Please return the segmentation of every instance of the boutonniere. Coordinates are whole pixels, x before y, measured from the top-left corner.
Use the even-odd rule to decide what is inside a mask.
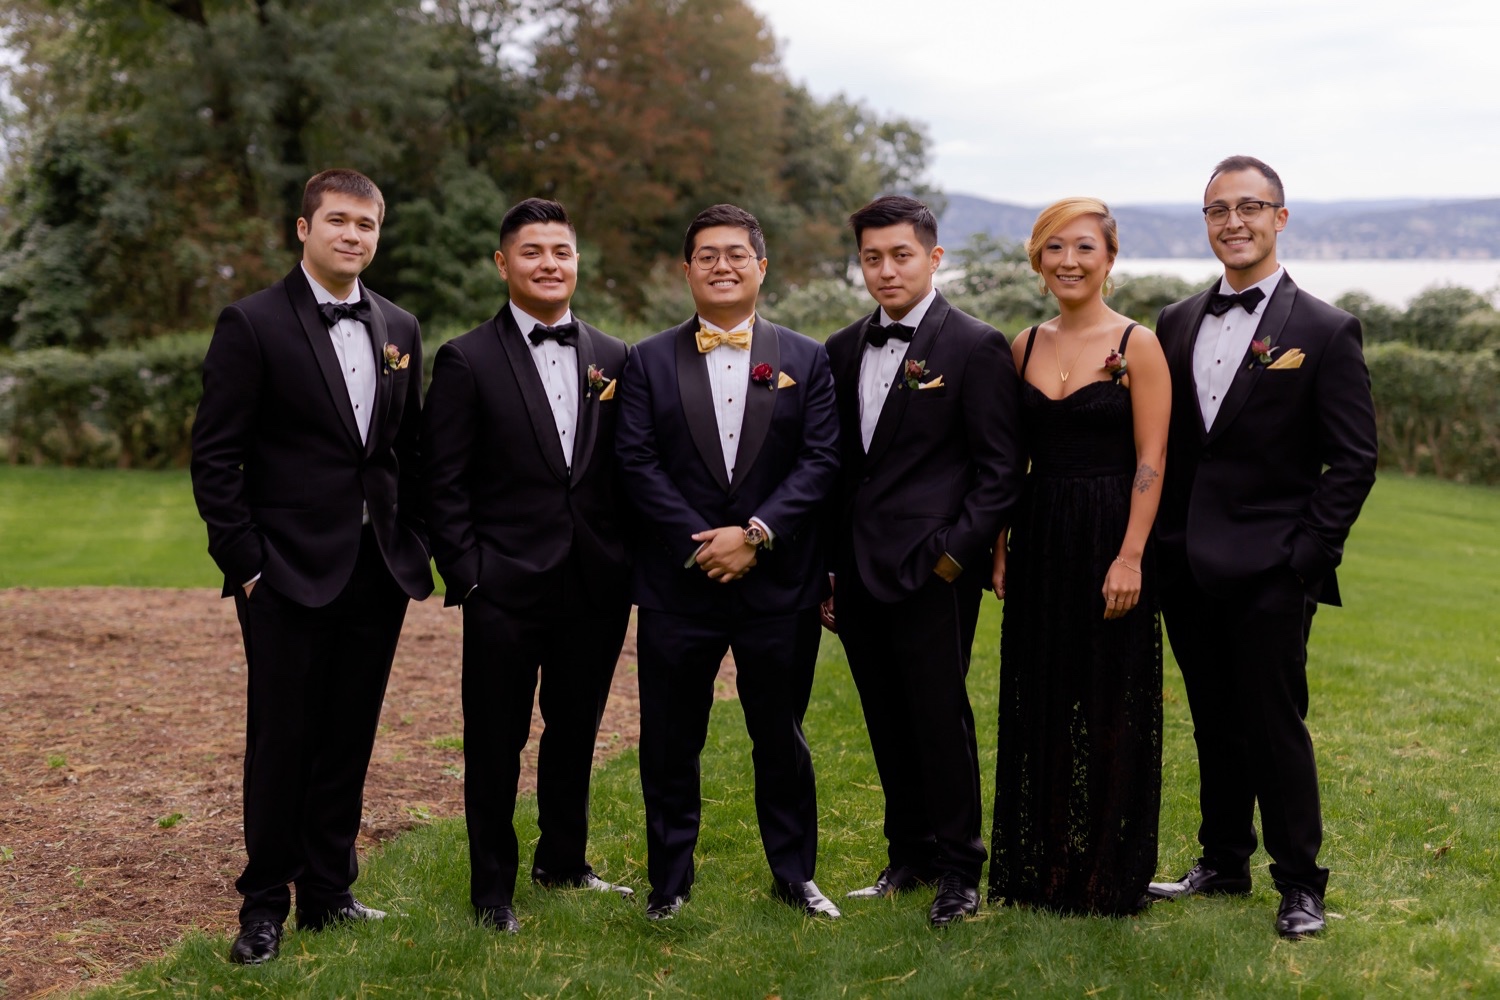
[[[1255,359],[1247,366],[1247,370],[1253,367],[1257,360],[1263,366],[1271,363],[1276,349],[1268,339],[1264,340],[1255,339],[1251,341],[1250,350]]]
[[[1128,364],[1127,359],[1117,350],[1112,350],[1106,358],[1102,369],[1111,375],[1114,381],[1118,382],[1127,372]]]
[[[773,378],[775,373],[773,367],[767,363],[759,363],[753,367],[750,373],[750,379],[753,383],[766,386],[770,390],[774,390]]]
[[[598,366],[590,364],[587,369],[586,376],[586,383],[588,390],[585,398],[592,398],[593,393],[605,389],[610,381],[603,371]]]
[[[924,360],[909,359],[904,362],[903,369],[903,380],[906,388],[915,390],[922,387],[922,381],[929,373]]]
[[[410,359],[409,354],[402,354],[397,346],[388,342],[383,349],[383,359],[385,371],[392,372],[407,369]]]

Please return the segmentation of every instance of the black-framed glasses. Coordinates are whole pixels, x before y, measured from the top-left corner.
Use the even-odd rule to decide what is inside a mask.
[[[1207,206],[1202,209],[1203,215],[1208,223],[1217,225],[1226,223],[1232,211],[1243,221],[1252,221],[1266,209],[1278,209],[1284,207],[1282,203],[1255,199],[1242,202],[1232,207],[1218,204]]]
[[[742,247],[733,247],[723,252],[714,248],[702,248],[694,254],[693,260],[698,268],[705,271],[712,270],[720,260],[721,254],[731,267],[737,270],[744,270],[755,258],[754,254]]]

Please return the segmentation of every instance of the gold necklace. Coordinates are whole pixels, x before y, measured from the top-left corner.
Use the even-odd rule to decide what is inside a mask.
[[[1087,337],[1083,338],[1083,343],[1065,371],[1061,363],[1059,343],[1061,336],[1054,330],[1053,337],[1055,358],[1061,381],[1065,386],[1071,372],[1078,362],[1087,345]]]

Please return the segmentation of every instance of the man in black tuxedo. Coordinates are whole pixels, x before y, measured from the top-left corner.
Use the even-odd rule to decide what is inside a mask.
[[[1022,469],[1017,424],[1019,382],[1007,341],[997,330],[951,306],[932,285],[942,255],[934,214],[915,198],[888,196],[877,199],[851,216],[866,286],[880,308],[828,338],[840,416],[841,470],[830,534],[835,594],[825,607],[825,622],[838,630],[860,695],[884,794],[889,863],[870,887],[849,893],[853,897],[884,896],[937,882],[930,922],[941,927],[977,911],[977,884],[986,853],[981,840],[980,785],[974,721],[965,685],[982,589],[989,576],[992,545],[1019,495]]]
[[[374,257],[384,210],[383,196],[369,179],[351,170],[329,170],[308,180],[297,225],[304,258],[282,281],[223,309],[203,364],[203,394],[193,429],[192,480],[196,502],[207,527],[210,553],[225,575],[224,595],[235,597],[248,663],[248,713],[244,784],[244,824],[248,864],[235,885],[244,897],[231,961],[254,965],[276,956],[295,883],[298,927],[316,931],[335,921],[382,918],[352,896],[363,787],[389,672],[409,599],[424,599],[433,589],[417,488],[422,344],[416,319],[357,280]]]
[[[1271,167],[1253,157],[1234,156],[1216,165],[1204,197],[1209,243],[1226,272],[1212,288],[1163,309],[1156,329],[1171,368],[1174,398],[1162,499],[1156,525],[1165,625],[1187,689],[1199,759],[1202,857],[1177,883],[1153,883],[1151,893],[1163,899],[1202,893],[1249,894],[1257,800],[1273,881],[1282,895],[1276,923],[1279,934],[1294,939],[1323,929],[1327,869],[1317,864],[1322,828],[1314,751],[1307,729],[1306,644],[1317,603],[1340,604],[1335,572],[1348,534],[1375,479],[1377,449],[1374,411],[1358,320],[1300,290],[1276,260],[1276,242],[1288,219],[1282,183]]]
[[[739,695],[752,741],[756,811],[776,897],[812,915],[840,915],[813,882],[817,840],[816,781],[801,724],[810,696],[820,632],[817,609],[825,589],[818,527],[837,469],[837,421],[827,357],[822,345],[756,315],[756,301],[768,265],[764,236],[754,215],[733,206],[715,205],[696,216],[684,241],[684,272],[698,312],[688,322],[644,340],[631,355],[620,389],[621,412],[616,444],[627,491],[645,523],[633,539],[641,718],[640,756],[647,825],[650,919],[670,919],[690,895],[701,810],[699,757],[705,741],[715,676],[726,649],[734,652]]]
[[[623,342],[577,320],[569,308],[578,277],[577,235],[561,204],[532,197],[511,208],[502,219],[495,261],[510,297],[495,318],[438,349],[423,427],[424,484],[433,553],[447,587],[446,606],[463,605],[463,686],[466,815],[471,859],[471,900],[482,923],[513,934],[520,928],[512,905],[519,853],[513,819],[522,750],[528,740],[539,670],[541,711],[545,726],[539,747],[537,786],[540,834],[530,878],[541,887],[566,886],[631,895],[631,889],[601,880],[586,860],[590,776],[595,742],[630,614],[623,512],[614,459],[616,387],[629,351]]]

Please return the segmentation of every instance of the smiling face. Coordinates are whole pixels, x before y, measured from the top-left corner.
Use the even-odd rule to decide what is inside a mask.
[[[524,225],[508,236],[502,248],[495,253],[495,262],[501,278],[507,282],[510,298],[522,311],[546,324],[553,324],[561,320],[568,309],[578,279],[578,258],[574,233],[567,224],[559,222],[543,222]]]
[[[867,290],[893,320],[899,321],[928,294],[932,287],[934,274],[943,256],[943,247],[935,246],[930,249],[923,246],[912,223],[900,223],[892,226],[864,229],[860,241],[860,263]]]
[[[710,269],[701,268],[695,259],[684,262],[684,271],[699,317],[727,330],[748,318],[755,310],[758,294],[768,267],[768,258],[757,258],[748,229],[732,226],[712,226],[695,233],[691,257],[696,259],[704,250],[717,252],[718,258]],[[732,250],[747,254],[750,258],[743,269],[736,269],[729,260]]]
[[[339,298],[345,298],[352,291],[358,275],[372,262],[378,245],[380,209],[375,202],[335,192],[326,192],[311,219],[298,217],[297,234],[304,247],[303,261],[308,271],[318,283]]]
[[[1048,289],[1061,302],[1084,302],[1099,296],[1114,262],[1114,256],[1109,251],[1098,215],[1083,214],[1061,227],[1045,240],[1041,248],[1039,268]]]
[[[1211,248],[1226,269],[1226,279],[1232,288],[1239,291],[1268,277],[1277,270],[1276,247],[1277,234],[1285,228],[1289,213],[1283,208],[1262,210],[1255,218],[1247,222],[1233,211],[1222,224],[1207,223],[1207,232]],[[1274,202],[1279,200],[1271,182],[1257,170],[1247,169],[1222,173],[1213,178],[1205,193],[1204,206],[1219,205],[1232,208],[1251,200]]]

